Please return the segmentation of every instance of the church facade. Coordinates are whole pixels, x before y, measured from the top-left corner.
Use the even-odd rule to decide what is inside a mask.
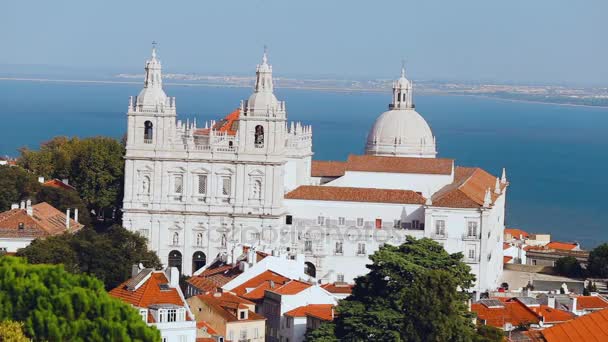
[[[218,256],[233,259],[246,247],[285,256],[305,255],[308,273],[320,280],[352,282],[355,277],[365,273],[369,256],[385,243],[396,244],[404,242],[407,236],[426,237],[436,240],[450,253],[461,252],[477,278],[474,290],[479,291],[495,288],[501,275],[503,262],[502,249],[507,182],[505,174],[498,178],[481,169],[457,166],[452,159],[436,158],[436,140],[429,126],[413,105],[413,85],[402,70],[401,76],[393,85],[393,94],[389,110],[380,115],[369,132],[364,155],[349,155],[346,161],[312,161],[312,127],[288,121],[285,102],[278,100],[273,92],[272,68],[265,53],[257,68],[254,91],[237,109],[222,119],[198,127],[196,121],[177,120],[176,99],[166,95],[162,87],[161,64],[154,49],[151,58],[146,62],[144,89],[129,101],[123,223],[126,228],[143,235],[165,264],[178,267],[185,274],[192,274]]]

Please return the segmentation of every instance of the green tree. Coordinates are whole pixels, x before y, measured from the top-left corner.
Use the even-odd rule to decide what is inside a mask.
[[[482,325],[477,328],[478,337],[476,338],[476,342],[500,342],[505,340],[505,336],[502,330],[498,328],[486,325]]]
[[[562,257],[557,260],[555,266],[555,271],[559,274],[567,277],[571,277],[575,278],[583,276],[583,270],[580,264],[576,258],[572,256],[565,256],[567,257]]]
[[[43,186],[42,186],[36,194],[36,203],[46,202],[64,213],[68,208],[72,209],[78,209],[79,215],[78,221],[86,226],[91,226],[91,219],[86,205],[79,196],[77,192],[73,190]]]
[[[82,272],[94,276],[102,281],[108,289],[112,289],[130,277],[132,264],[142,263],[147,267],[152,267],[156,268],[162,266],[158,257],[153,251],[148,251],[146,239],[135,233],[130,232],[117,224],[102,232],[98,232],[91,228],[85,228],[74,234],[65,234],[44,239],[36,239],[29,246],[18,251],[17,255],[25,257],[31,263],[41,263],[64,264],[67,270],[74,272]]]
[[[2,212],[10,209],[11,204],[34,197],[40,186],[35,176],[31,174],[19,167],[13,167],[4,165],[0,165],[0,212]]]
[[[469,267],[461,261],[462,253],[449,254],[435,241],[428,239],[417,239],[408,237],[406,242],[400,246],[385,245],[370,257],[373,263],[367,266],[370,271],[367,275],[357,278],[352,295],[341,301],[337,308],[338,315],[335,321],[335,335],[339,340],[352,341],[376,340],[381,341],[470,341],[477,337],[471,318],[466,306],[468,296],[464,291],[472,286],[474,279]],[[326,334],[311,340],[321,341],[330,337]],[[327,326],[325,332],[332,331]]]
[[[0,322],[0,341],[13,342],[28,342],[31,340],[25,336],[23,330],[24,324],[21,322],[17,322],[9,320],[4,321]]]
[[[335,331],[335,324],[332,322],[324,322],[316,329],[308,329],[306,333],[304,341],[307,342],[340,342],[336,336]]]
[[[42,143],[38,151],[31,150],[23,147],[20,151],[21,154],[18,160],[18,164],[37,175],[47,178],[56,178],[60,179],[69,178],[73,175],[71,164],[76,151],[79,147],[80,141],[78,138],[71,138],[60,136],[49,141]]]
[[[117,299],[112,298],[105,292],[101,283],[97,279],[84,275],[76,275],[66,272],[62,266],[50,265],[30,265],[18,257],[0,257],[0,320],[12,319],[24,322],[24,327],[26,335],[37,341],[154,341],[160,341],[160,333],[154,328],[148,327],[135,309]]]
[[[587,268],[590,276],[594,277],[603,278],[608,278],[608,243],[603,243],[592,250],[589,255]]]

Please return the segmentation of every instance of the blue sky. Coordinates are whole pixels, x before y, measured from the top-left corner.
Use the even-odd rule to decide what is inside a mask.
[[[318,0],[295,1],[277,0],[163,1],[107,0],[103,1],[61,0],[50,1],[3,0],[0,12],[0,64],[33,64],[88,69],[109,69],[130,72],[141,70],[152,40],[159,41],[159,51],[166,71],[210,73],[250,73],[259,59],[264,44],[268,45],[275,73],[292,76],[391,77],[398,73],[402,57],[406,60],[409,74],[416,79],[427,79],[608,85],[608,0],[519,0],[499,1],[477,0],[360,1]]]

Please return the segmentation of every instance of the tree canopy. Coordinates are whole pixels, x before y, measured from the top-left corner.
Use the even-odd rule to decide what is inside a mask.
[[[351,296],[341,301],[337,308],[337,315],[333,323],[324,323],[320,329],[307,333],[307,341],[325,342],[346,341],[488,341],[482,335],[478,334],[472,322],[472,315],[467,308],[468,294],[464,291],[472,286],[474,279],[469,267],[461,261],[463,257],[461,253],[449,254],[436,242],[430,239],[416,239],[409,236],[405,243],[400,246],[385,245],[370,257],[372,264],[367,266],[370,271],[367,275],[358,277]]]
[[[588,259],[588,264],[587,268],[589,275],[593,277],[604,278],[608,278],[608,243],[603,243],[595,248],[591,251]]]
[[[569,277],[575,278],[583,276],[584,271],[577,259],[573,256],[566,256],[558,259],[555,264],[555,271],[559,274],[564,276]]]
[[[7,320],[0,322],[0,341],[13,342],[28,342],[31,340],[24,335],[23,329],[24,325],[22,322],[18,322],[10,320]]]
[[[22,258],[0,257],[0,320],[16,320],[24,323],[25,334],[36,341],[58,341],[62,340],[79,341],[160,341],[160,333],[154,328],[148,327],[136,310],[117,299],[110,297],[104,290],[100,281],[85,275],[76,275],[69,273],[60,265],[29,265]]]
[[[154,252],[148,250],[146,239],[119,226],[115,225],[103,232],[98,232],[91,228],[85,228],[74,234],[64,234],[43,239],[36,239],[29,246],[18,251],[17,255],[25,257],[31,263],[64,264],[67,270],[73,272],[82,272],[94,276],[102,281],[108,289],[112,289],[130,277],[132,264],[142,263],[147,267],[158,267],[162,265]]]
[[[124,146],[117,140],[106,137],[95,137],[83,139],[62,137],[56,137],[41,145],[38,151],[23,148],[17,163],[37,176],[43,176],[47,178],[69,179],[71,185],[77,188],[79,194],[89,209],[93,209],[98,213],[108,209],[116,208],[120,206],[122,199],[124,164]]]
[[[0,165],[0,212],[9,210],[12,204],[29,198],[33,198],[40,187],[40,185],[35,177],[22,168],[4,165]]]

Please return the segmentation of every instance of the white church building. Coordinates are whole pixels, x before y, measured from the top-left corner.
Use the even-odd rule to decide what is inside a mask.
[[[505,172],[498,178],[479,168],[457,166],[453,159],[437,158],[436,141],[428,124],[415,109],[413,102],[413,86],[402,68],[401,76],[393,85],[393,94],[389,110],[380,115],[369,132],[364,155],[351,155],[344,161],[312,161],[312,127],[287,121],[286,103],[278,100],[273,93],[272,69],[265,53],[257,69],[253,94],[225,118],[198,127],[196,121],[177,121],[176,100],[166,95],[162,87],[161,64],[153,50],[151,59],[146,62],[144,88],[129,101],[123,223],[125,227],[148,238],[150,246],[166,265],[178,267],[185,275],[192,273],[220,254],[235,258],[245,246],[285,256],[305,255],[308,273],[324,282],[352,282],[354,278],[365,273],[369,256],[385,243],[401,244],[408,235],[418,238],[427,237],[438,241],[450,253],[461,252],[477,279],[474,290],[478,292],[496,288],[503,266],[502,250],[507,182]]]

